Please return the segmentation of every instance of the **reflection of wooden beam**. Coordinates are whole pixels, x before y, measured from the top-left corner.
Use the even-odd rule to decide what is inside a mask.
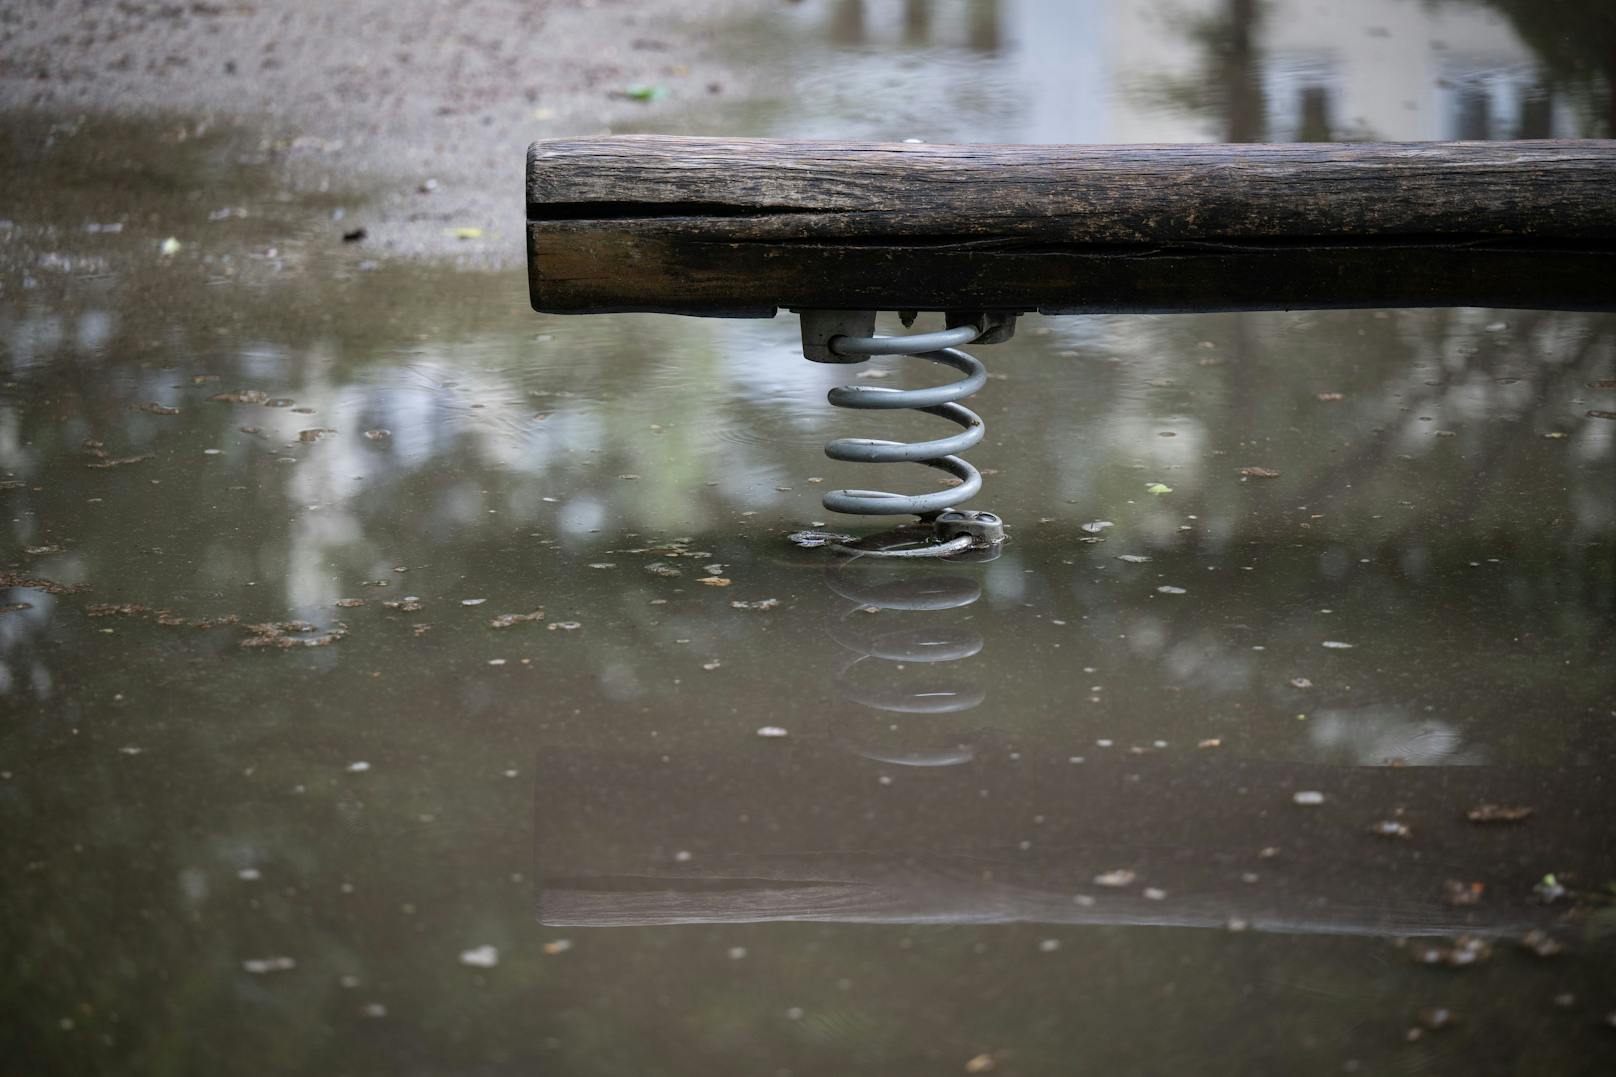
[[[1616,309],[1616,143],[1595,141],[1264,146],[947,146],[628,136],[535,142],[528,158],[529,267],[534,308],[554,312],[650,311],[765,315],[788,307],[1032,310],[1050,311],[1232,309],[1385,305],[1481,305]]]
[[[1616,798],[1596,773],[1495,767],[1371,768],[1249,763],[1194,749],[1140,756],[1091,748],[1083,765],[1054,748],[982,755],[960,766],[921,768],[875,764],[830,743],[798,741],[748,743],[723,758],[574,753],[539,759],[537,821],[541,919],[557,925],[786,920],[940,922],[1019,921],[1221,925],[1237,918],[1260,930],[1391,935],[1511,931],[1556,920],[1565,907],[1534,904],[1530,889],[1548,871],[1574,875],[1592,888],[1616,877]],[[1531,805],[1536,813],[1524,823],[1481,825],[1465,821],[1466,809],[1481,802]],[[1486,887],[1479,905],[1454,907],[1443,896],[1447,879]],[[1375,836],[1370,826],[1387,818],[1408,824],[1407,839]],[[1126,886],[1099,886],[1095,877],[1118,869],[1135,873]],[[1299,806],[1292,797],[1305,789],[1324,793],[1323,805]]]

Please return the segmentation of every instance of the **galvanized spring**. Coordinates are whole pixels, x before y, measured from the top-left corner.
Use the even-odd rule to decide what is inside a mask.
[[[839,356],[912,356],[951,367],[967,375],[962,380],[932,388],[905,390],[870,385],[846,385],[829,390],[828,399],[833,406],[861,410],[918,410],[952,421],[962,428],[959,434],[927,441],[907,443],[871,438],[838,438],[825,445],[826,456],[837,460],[866,463],[915,462],[945,472],[959,481],[957,485],[928,494],[906,495],[881,490],[836,489],[823,496],[823,507],[835,512],[860,515],[915,515],[928,519],[975,496],[981,490],[981,473],[957,454],[981,442],[985,431],[982,418],[957,402],[983,389],[988,375],[981,361],[957,348],[984,335],[977,325],[965,325],[941,331],[901,337],[836,336],[829,341],[830,350]]]

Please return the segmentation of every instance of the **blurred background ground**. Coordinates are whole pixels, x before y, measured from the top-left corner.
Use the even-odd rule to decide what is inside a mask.
[[[247,150],[283,166],[278,175],[287,194],[361,188],[374,198],[363,223],[378,250],[482,255],[509,263],[513,247],[458,240],[445,226],[488,228],[513,215],[520,222],[521,155],[528,141],[551,132],[590,132],[645,119],[647,96],[667,105],[691,106],[738,91],[737,78],[757,76],[715,54],[716,20],[738,14],[731,0],[478,0],[468,3],[378,0],[347,2],[100,3],[93,0],[23,0],[0,11],[0,106],[12,117],[32,113],[71,123],[79,116],[105,114],[166,120],[148,130],[152,147],[104,145],[103,154],[144,156],[164,145],[223,129],[244,132]]]

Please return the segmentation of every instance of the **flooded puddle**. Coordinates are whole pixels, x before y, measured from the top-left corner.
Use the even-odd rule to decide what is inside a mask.
[[[1555,311],[1396,310],[1025,318],[1013,342],[968,348],[988,365],[980,498],[1011,525],[1003,556],[988,564],[899,566],[844,561],[786,538],[808,528],[874,529],[819,508],[832,487],[935,488],[932,472],[826,461],[832,436],[934,437],[934,421],[832,410],[824,392],[872,370],[886,386],[934,379],[909,359],[830,369],[803,360],[795,322],[533,315],[521,267],[399,261],[333,236],[369,203],[360,184],[285,200],[229,129],[164,142],[165,124],[36,114],[18,120],[0,306],[0,801],[10,1056],[37,1072],[943,1073],[1608,1072],[1614,1055],[1616,822],[1616,317]],[[1527,34],[1481,3],[1356,16],[1350,41],[1419,53],[1419,125],[1395,95],[1345,114],[1368,60],[1314,49],[1286,4],[1249,31],[1263,46],[1242,77],[1227,66],[1244,4],[1194,6],[1202,34],[1075,15],[1084,4],[795,4],[736,30],[776,50],[791,31],[810,108],[760,92],[753,133],[1028,140],[1261,137],[1375,133],[1402,138],[1578,134],[1580,90],[1548,89]],[[1032,30],[1063,23],[1162,45],[1166,76],[1084,97]],[[893,117],[851,116],[843,96],[898,79]],[[136,163],[97,170],[109,143]]]

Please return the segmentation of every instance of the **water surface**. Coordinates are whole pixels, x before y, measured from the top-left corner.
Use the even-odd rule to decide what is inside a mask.
[[[840,434],[929,437],[932,423],[834,412],[823,392],[867,368],[820,368],[800,358],[795,322],[537,317],[520,273],[390,261],[331,238],[333,210],[366,204],[362,185],[286,201],[247,137],[224,128],[166,140],[173,118],[25,116],[11,127],[1,319],[0,753],[7,1071],[411,1073],[1604,1073],[1612,1066],[1616,570],[1616,319],[1593,314],[1463,309],[1024,319],[1013,342],[976,348],[995,376],[974,402],[990,432],[971,456],[1014,537],[992,564],[913,567],[841,564],[784,536],[831,520],[817,501],[833,485],[928,488],[931,472],[834,464],[818,448]],[[733,29],[792,76],[732,113],[652,116],[646,127],[759,133],[1021,140],[1572,135],[1608,132],[1593,84],[1557,62],[1575,43],[1509,20],[1510,5],[1367,5],[1354,22],[1318,24],[1293,5],[1198,7],[1147,27],[1106,7],[1025,3],[793,5]],[[1425,58],[1405,98],[1353,95],[1387,51]],[[894,386],[932,377],[902,359],[870,364]],[[1163,69],[1122,62],[1137,37]],[[882,88],[898,107],[873,114],[864,86]],[[1472,822],[1484,805],[1530,815]]]

